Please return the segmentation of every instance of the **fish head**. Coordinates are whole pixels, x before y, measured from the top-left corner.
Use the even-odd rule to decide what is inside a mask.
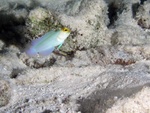
[[[60,32],[59,36],[57,38],[58,41],[62,42],[69,36],[70,32],[71,32],[69,28],[65,27],[61,29]]]

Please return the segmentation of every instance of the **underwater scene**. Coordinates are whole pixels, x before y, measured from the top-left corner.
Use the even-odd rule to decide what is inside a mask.
[[[0,0],[0,113],[150,113],[150,0]]]

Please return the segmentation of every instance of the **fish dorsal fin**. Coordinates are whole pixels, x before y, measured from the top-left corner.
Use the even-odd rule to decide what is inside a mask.
[[[56,31],[54,30],[51,31],[42,36],[38,38],[33,40],[31,44],[33,45],[31,46],[34,46],[40,42],[47,39],[48,38],[53,35]]]

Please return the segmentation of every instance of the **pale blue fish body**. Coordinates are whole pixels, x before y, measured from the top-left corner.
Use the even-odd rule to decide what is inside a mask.
[[[63,44],[65,39],[69,36],[70,32],[71,31],[67,28],[63,28],[63,29],[55,31],[53,30],[47,33],[41,37],[32,41],[31,44],[30,48],[26,51],[27,55],[30,56],[34,56],[38,54],[42,55],[43,56],[49,55],[54,50],[56,46]]]

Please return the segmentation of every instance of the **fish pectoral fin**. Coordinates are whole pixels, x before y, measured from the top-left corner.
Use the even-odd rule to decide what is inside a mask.
[[[63,44],[62,42],[57,48],[58,51]]]
[[[49,49],[38,52],[40,55],[45,56],[46,56],[50,54],[54,51],[55,47],[51,47],[53,48],[49,48]]]

